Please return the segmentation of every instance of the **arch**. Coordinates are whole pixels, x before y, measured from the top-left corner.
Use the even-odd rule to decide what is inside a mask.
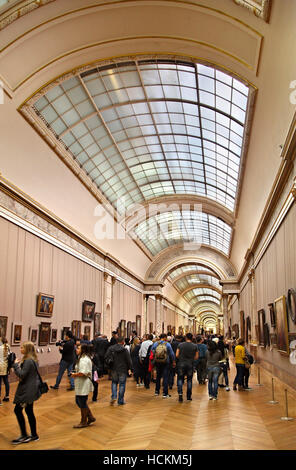
[[[184,295],[192,290],[202,288],[210,289],[217,292],[217,293],[222,294],[222,290],[219,289],[215,287],[208,284],[196,284],[189,287],[183,291],[182,292],[181,294],[184,296]]]

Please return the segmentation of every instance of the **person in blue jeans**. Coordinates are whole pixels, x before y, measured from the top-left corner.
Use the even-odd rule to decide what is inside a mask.
[[[209,400],[217,400],[218,396],[218,378],[220,374],[220,367],[219,362],[222,358],[221,352],[218,348],[216,343],[210,340],[207,345],[208,349],[206,353],[207,365],[208,382],[208,386]]]
[[[49,387],[56,390],[58,389],[64,373],[66,369],[68,372],[68,376],[70,380],[70,387],[66,390],[74,390],[74,380],[71,374],[73,369],[73,365],[76,360],[75,355],[75,344],[72,333],[70,330],[65,333],[65,341],[59,348],[60,352],[62,356],[59,366],[58,376],[57,376],[55,385]]]
[[[158,396],[160,392],[161,383],[161,379],[163,379],[163,398],[168,398],[172,396],[168,392],[168,383],[170,363],[172,363],[172,366],[175,367],[175,356],[171,346],[167,341],[167,334],[160,334],[160,341],[155,342],[151,350],[153,353],[153,362],[156,368],[157,374],[156,380],[155,395]]]
[[[183,386],[186,375],[187,378],[187,401],[192,401],[192,382],[194,362],[198,359],[198,352],[197,345],[192,342],[194,336],[190,333],[186,334],[185,342],[179,344],[176,353],[176,357],[178,360],[177,374],[178,374],[177,384],[178,388],[179,402],[183,402]]]
[[[125,341],[123,337],[117,337],[117,343],[108,348],[105,358],[106,363],[111,372],[111,399],[110,404],[113,405],[117,400],[118,405],[125,405],[124,397],[126,385],[126,382],[128,374],[131,374],[132,364],[130,356],[128,350],[124,347]]]

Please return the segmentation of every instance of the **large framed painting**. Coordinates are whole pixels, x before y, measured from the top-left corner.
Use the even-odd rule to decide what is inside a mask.
[[[101,333],[101,313],[95,313],[94,316],[94,334]]]
[[[287,317],[286,302],[286,296],[282,296],[275,300],[276,323],[277,343],[277,347],[279,352],[284,355],[289,355],[289,350],[288,327]]]
[[[72,320],[72,326],[71,330],[73,334],[76,338],[80,338],[81,336],[81,321]]]
[[[6,316],[0,316],[0,337],[2,338],[6,338],[7,331],[7,327],[8,317]]]
[[[38,345],[41,346],[47,346],[50,342],[51,323],[45,322],[41,322],[40,326],[39,327],[39,340]]]
[[[36,315],[39,316],[48,317],[52,317],[53,313],[54,301],[54,296],[46,294],[40,293],[39,294],[37,304],[37,310]]]
[[[260,309],[258,312],[258,317],[259,335],[259,345],[264,347],[265,346],[264,339],[264,331],[265,317],[265,313],[264,309]]]
[[[19,345],[21,344],[22,336],[22,324],[18,323],[13,323],[12,326],[12,332],[11,345],[15,345],[13,346]]]
[[[94,320],[95,305],[97,305],[93,302],[84,300],[86,301],[83,302],[82,311],[82,321],[85,322],[90,322]]]
[[[277,327],[276,326],[276,317],[275,312],[274,305],[273,303],[269,303],[268,305],[270,314],[270,323],[273,328]]]

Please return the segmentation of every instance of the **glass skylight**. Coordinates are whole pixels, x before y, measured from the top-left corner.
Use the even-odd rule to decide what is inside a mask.
[[[212,276],[208,275],[199,274],[197,275],[192,275],[184,277],[178,281],[177,281],[175,285],[180,291],[184,291],[189,288],[193,285],[197,285],[199,284],[204,285],[208,285],[221,289],[221,287],[218,279]]]
[[[134,231],[137,236],[145,245],[153,256],[172,245],[188,243],[208,245],[221,251],[228,256],[229,252],[232,228],[217,217],[205,213],[201,213],[193,211],[173,211],[155,215],[144,221],[139,224]]]
[[[188,264],[190,265],[186,265],[176,268],[169,274],[168,279],[169,279],[173,282],[177,277],[187,272],[194,271],[202,271],[207,273],[210,275],[214,274],[213,273],[210,269],[202,265],[196,264]]]
[[[126,206],[146,201],[152,198],[174,194],[187,194],[204,196],[218,202],[233,212],[235,205],[249,94],[249,88],[231,76],[214,68],[199,64],[165,60],[133,60],[129,62],[95,68],[60,83],[35,102],[34,109],[110,202],[115,206],[117,198],[124,197]]]

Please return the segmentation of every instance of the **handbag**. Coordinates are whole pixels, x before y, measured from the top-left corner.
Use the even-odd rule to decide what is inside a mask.
[[[49,388],[47,383],[43,381],[40,375],[36,364],[35,361],[33,361],[36,369],[36,371],[40,381],[39,387],[38,387],[41,394],[44,394],[48,392]]]

